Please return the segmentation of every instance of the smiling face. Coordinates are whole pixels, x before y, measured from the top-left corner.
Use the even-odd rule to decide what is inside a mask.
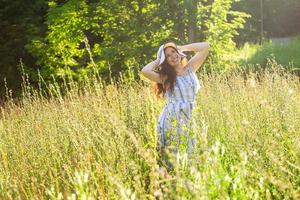
[[[181,57],[179,53],[178,54],[177,50],[172,47],[168,47],[164,50],[165,54],[167,63],[172,66],[177,66],[179,65],[181,61]]]

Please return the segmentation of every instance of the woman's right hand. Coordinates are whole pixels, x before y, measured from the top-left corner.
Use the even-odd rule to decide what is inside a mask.
[[[157,64],[158,66],[160,59],[158,58],[156,58],[155,61]]]

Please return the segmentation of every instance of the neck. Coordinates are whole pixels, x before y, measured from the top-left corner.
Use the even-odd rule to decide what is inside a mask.
[[[181,73],[183,66],[181,62],[179,63],[178,64],[173,66],[175,70],[177,73]]]

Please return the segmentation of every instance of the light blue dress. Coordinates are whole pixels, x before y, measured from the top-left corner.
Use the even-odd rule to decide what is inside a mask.
[[[192,130],[195,126],[195,122],[196,123],[192,117],[192,111],[196,104],[196,95],[200,88],[200,83],[195,72],[193,72],[190,66],[187,66],[187,72],[185,75],[177,76],[174,87],[174,93],[170,90],[166,90],[166,96],[167,102],[162,111],[158,119],[157,129],[158,143],[158,148],[160,149],[171,146],[173,147],[175,153],[178,152],[179,145],[185,145],[187,152],[191,153],[196,143],[196,137]]]

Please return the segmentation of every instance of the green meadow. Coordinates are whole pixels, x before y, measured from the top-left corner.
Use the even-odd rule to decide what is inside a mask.
[[[53,84],[48,86],[48,97],[40,90],[34,90],[24,82],[23,87],[23,97],[17,101],[7,96],[8,101],[1,107],[0,124],[0,199],[227,199],[300,199],[300,91],[299,78],[271,61],[268,68],[259,73],[250,71],[246,74],[241,70],[224,75],[198,73],[202,88],[198,94],[195,115],[197,126],[196,134],[198,141],[195,153],[188,157],[183,152],[170,158],[174,165],[174,170],[170,171],[158,164],[158,155],[156,151],[156,122],[165,102],[154,97],[149,84],[141,79],[127,84],[123,81],[113,81],[109,84],[104,84],[98,77],[87,79],[83,86],[73,82],[60,86]]]
[[[289,42],[283,43],[275,43],[271,41],[266,41],[261,45],[250,43],[246,43],[238,50],[234,52],[230,59],[237,61],[241,64],[248,64],[257,65],[256,70],[258,70],[262,66],[266,67],[268,59],[274,59],[277,63],[282,65],[286,68],[295,69],[299,70],[300,66],[300,36],[297,37],[292,37]]]

